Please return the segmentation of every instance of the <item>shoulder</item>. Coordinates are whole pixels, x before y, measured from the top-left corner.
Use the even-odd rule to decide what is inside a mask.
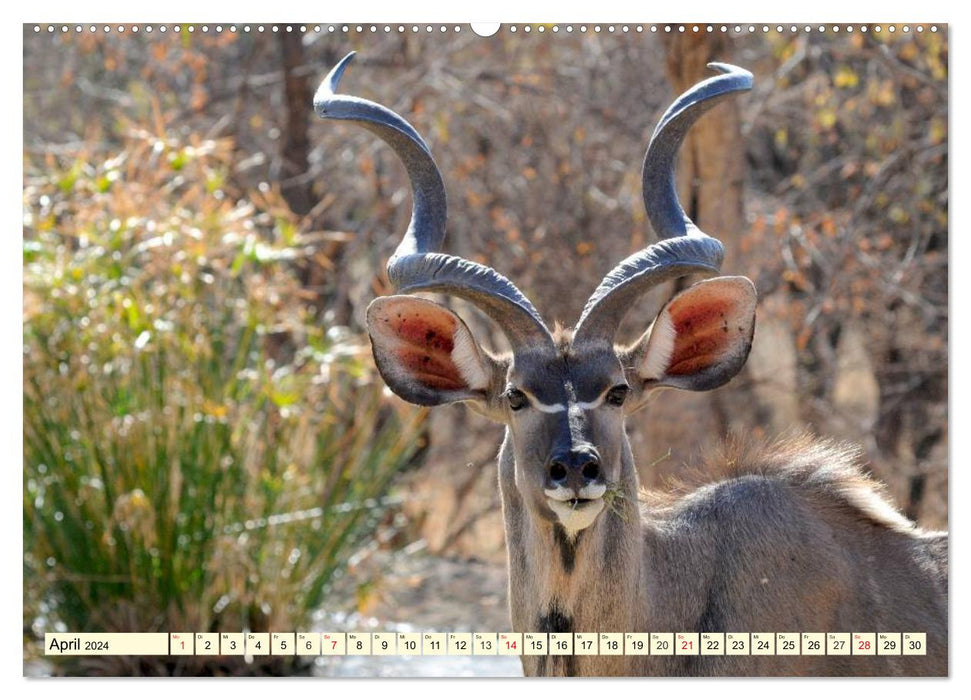
[[[686,469],[681,479],[659,492],[644,493],[646,515],[682,520],[711,519],[722,522],[747,517],[788,520],[799,511],[811,512],[826,520],[855,522],[893,531],[912,533],[917,531],[915,525],[895,508],[885,494],[882,486],[866,473],[857,446],[802,436],[771,442],[729,442],[717,453],[707,456],[698,468]]]

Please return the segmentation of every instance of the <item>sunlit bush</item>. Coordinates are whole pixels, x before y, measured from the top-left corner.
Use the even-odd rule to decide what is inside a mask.
[[[413,455],[419,413],[386,404],[360,338],[330,324],[304,300],[292,266],[314,249],[273,193],[231,194],[224,185],[233,159],[229,141],[178,142],[159,125],[151,130],[124,124],[125,145],[112,154],[83,151],[61,156],[25,156],[24,446],[25,622],[37,631],[128,631],[293,630],[304,626],[346,558],[372,532],[392,477]]]

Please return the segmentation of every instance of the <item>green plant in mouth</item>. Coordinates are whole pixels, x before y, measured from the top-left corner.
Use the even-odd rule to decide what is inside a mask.
[[[623,502],[627,500],[627,496],[622,488],[616,483],[609,483],[603,496],[605,507],[626,522],[627,516]]]

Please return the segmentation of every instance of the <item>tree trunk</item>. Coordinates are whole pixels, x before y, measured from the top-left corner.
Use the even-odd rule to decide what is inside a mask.
[[[631,433],[632,445],[643,484],[656,487],[669,476],[676,476],[686,464],[695,462],[698,454],[723,442],[728,432],[741,431],[751,434],[756,426],[773,423],[771,407],[763,406],[745,369],[728,386],[714,393],[696,394],[689,392],[667,391],[663,399],[647,409],[649,414]],[[739,253],[741,236],[744,229],[743,188],[745,177],[745,151],[742,139],[739,97],[724,100],[701,118],[689,131],[680,150],[677,165],[677,187],[682,206],[699,228],[722,242],[725,247],[724,274],[745,274],[747,270]],[[731,44],[728,38],[719,34],[697,33],[664,35],[667,71],[675,95],[679,95],[700,81],[716,74],[706,66],[711,61],[731,62]],[[680,279],[671,292],[687,284]]]
[[[311,110],[311,95],[305,75],[298,74],[297,69],[303,65],[305,56],[301,35],[296,32],[279,34],[285,77],[284,85],[285,89],[286,119],[282,152],[282,165],[280,176],[282,194],[293,212],[302,216],[310,212],[314,203],[311,183],[308,176],[309,166],[308,156],[309,150],[309,117]]]
[[[745,176],[745,152],[742,140],[739,97],[725,99],[699,120],[688,133],[680,152],[678,167],[678,188],[685,210],[702,230],[723,242],[726,250],[724,269],[736,271],[738,245],[744,222],[743,201],[743,187]],[[711,61],[730,62],[731,48],[729,39],[722,34],[699,33],[665,35],[667,73],[676,94],[681,94],[698,82],[717,74],[706,66]]]

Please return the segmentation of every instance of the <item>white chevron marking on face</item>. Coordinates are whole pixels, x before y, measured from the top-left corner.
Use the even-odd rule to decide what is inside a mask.
[[[564,404],[560,403],[552,404],[544,404],[531,397],[532,406],[538,410],[545,413],[556,413],[565,411],[567,408]]]
[[[589,402],[570,402],[566,405],[561,403],[551,404],[545,404],[539,401],[534,396],[529,395],[532,406],[538,410],[545,413],[557,413],[565,411],[570,407],[575,406],[585,410],[591,410],[600,406],[604,400],[602,395],[593,401]]]

